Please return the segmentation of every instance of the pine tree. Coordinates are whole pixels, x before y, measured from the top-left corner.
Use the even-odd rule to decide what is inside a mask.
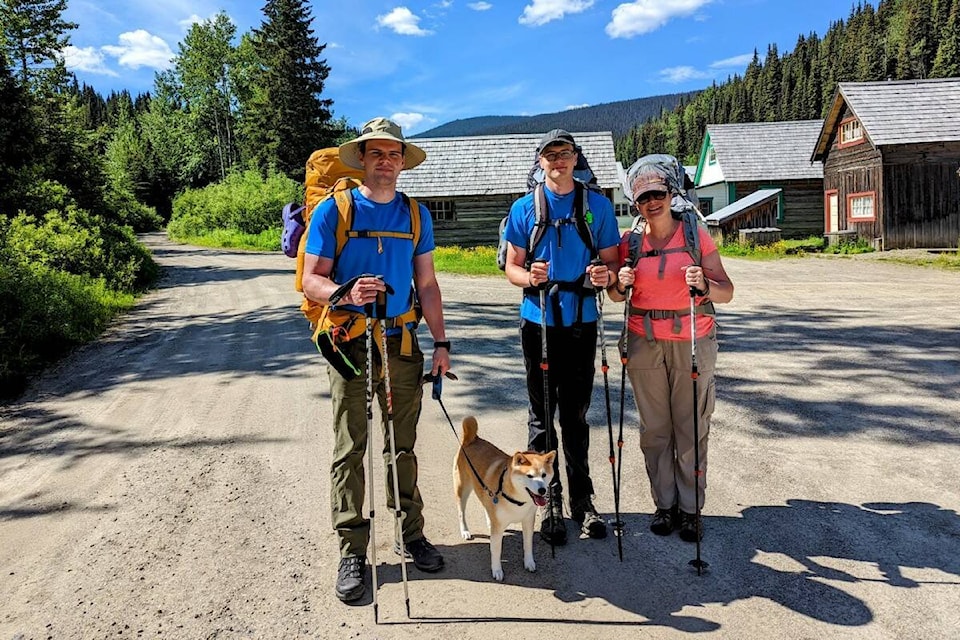
[[[0,49],[0,148],[3,152],[0,156],[0,215],[11,216],[16,215],[19,207],[17,195],[22,189],[21,170],[33,162],[35,153],[33,144],[36,134],[32,113],[29,104],[29,97],[24,88],[20,86],[11,71],[4,52]]]
[[[3,33],[3,48],[21,83],[35,89],[43,85],[51,85],[58,87],[66,81],[66,73],[60,53],[69,42],[68,32],[76,28],[76,24],[63,20],[62,15],[66,8],[66,0],[4,0],[0,5],[0,23]]]
[[[946,27],[943,31],[944,37],[940,42],[933,65],[931,73],[931,77],[955,77],[960,76],[960,0],[954,0],[946,23]]]
[[[265,19],[259,29],[254,30],[251,40],[258,64],[252,70],[250,81],[251,95],[243,110],[246,156],[263,169],[274,163],[277,169],[296,180],[303,180],[306,159],[314,149],[332,144],[338,133],[332,129],[331,99],[320,98],[330,69],[321,57],[326,45],[319,43],[310,26],[312,18],[305,0],[268,0],[263,9]]]

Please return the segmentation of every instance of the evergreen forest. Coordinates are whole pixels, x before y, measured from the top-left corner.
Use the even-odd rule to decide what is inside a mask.
[[[706,126],[712,124],[819,119],[824,117],[833,99],[838,82],[853,82],[954,77],[960,76],[960,0],[882,0],[873,4],[859,3],[853,6],[847,19],[833,22],[822,37],[814,33],[799,36],[792,52],[781,53],[772,43],[762,57],[757,50],[742,76],[738,74],[719,84],[715,83],[689,100],[684,99],[671,111],[665,111],[658,117],[635,125],[614,143],[618,159],[627,167],[637,158],[648,153],[666,152],[676,156],[686,164],[697,164]]]

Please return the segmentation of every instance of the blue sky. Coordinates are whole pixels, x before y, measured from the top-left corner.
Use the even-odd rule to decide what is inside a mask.
[[[769,43],[776,43],[781,54],[792,51],[799,35],[815,32],[822,37],[832,22],[849,17],[851,0],[426,0],[316,0],[311,3],[314,33],[327,47],[323,54],[331,70],[323,96],[334,100],[334,112],[356,126],[377,115],[391,116],[410,134],[456,119],[487,115],[531,115],[582,106],[702,88],[744,70],[755,48],[763,57]],[[224,10],[243,33],[262,24],[262,2],[255,0],[69,0],[65,18],[78,24],[65,55],[68,67],[83,81],[104,94],[124,88],[135,94],[152,90],[155,72],[168,67],[190,25]]]

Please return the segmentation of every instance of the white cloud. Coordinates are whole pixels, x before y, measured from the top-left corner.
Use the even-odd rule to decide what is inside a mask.
[[[475,11],[486,11],[492,8],[494,6],[488,2],[482,1],[477,2],[467,3],[469,8]]]
[[[376,19],[379,26],[388,28],[401,35],[406,35],[423,36],[432,34],[432,31],[421,29],[419,26],[420,17],[415,15],[406,7],[401,6],[393,9],[390,13],[383,15],[379,15]]]
[[[120,34],[119,39],[119,46],[108,45],[101,48],[103,52],[117,58],[120,65],[136,70],[141,67],[147,67],[160,70],[169,68],[174,54],[167,43],[162,39],[142,29]]]
[[[750,63],[753,58],[753,53],[748,53],[716,61],[710,64],[710,68],[717,69],[736,67],[744,67]]]
[[[204,18],[196,14],[191,14],[188,18],[178,21],[178,24],[184,32],[189,31],[193,24],[199,24],[205,22],[209,20],[209,18]]]
[[[671,18],[688,16],[713,0],[636,0],[632,2],[621,4],[614,9],[611,15],[611,22],[607,24],[605,31],[611,38],[628,38],[653,31],[665,25]]]
[[[591,105],[588,103],[582,103],[584,104],[574,105],[569,105],[563,108],[563,110],[569,110],[578,109],[588,107]]]
[[[662,69],[659,73],[660,78],[665,81],[671,83],[679,83],[696,79],[705,79],[712,78],[711,74],[698,70],[690,66],[678,66],[669,68]]]
[[[416,128],[417,126],[425,121],[425,115],[420,113],[395,113],[390,116],[390,119],[399,124],[406,134],[412,129]]]
[[[62,53],[65,65],[70,71],[78,71],[115,77],[119,77],[119,74],[105,66],[103,54],[93,47],[79,48],[72,45],[68,45],[63,49]]]
[[[540,26],[555,20],[561,19],[567,14],[574,14],[583,12],[594,4],[594,0],[533,0],[532,4],[525,6],[519,21],[521,25]]]

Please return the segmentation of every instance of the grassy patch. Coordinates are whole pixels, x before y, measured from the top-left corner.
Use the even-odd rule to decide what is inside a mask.
[[[450,247],[437,247],[434,252],[435,269],[439,272],[472,275],[498,275],[502,274],[496,263],[496,247],[486,246],[471,248],[464,248],[457,246]]]
[[[270,228],[257,234],[245,233],[232,229],[215,229],[200,235],[186,235],[174,234],[168,228],[168,235],[177,242],[199,246],[214,248],[226,248],[253,251],[279,251],[281,230],[277,228]]]
[[[811,237],[803,239],[782,240],[769,245],[750,245],[735,243],[728,244],[718,247],[719,253],[723,256],[759,260],[766,260],[779,259],[787,257],[803,256],[809,253],[817,253],[823,251],[823,239],[818,237]]]
[[[956,252],[946,252],[937,254],[931,253],[921,256],[881,255],[879,259],[903,264],[907,264],[938,268],[955,271],[960,271],[960,249]]]

